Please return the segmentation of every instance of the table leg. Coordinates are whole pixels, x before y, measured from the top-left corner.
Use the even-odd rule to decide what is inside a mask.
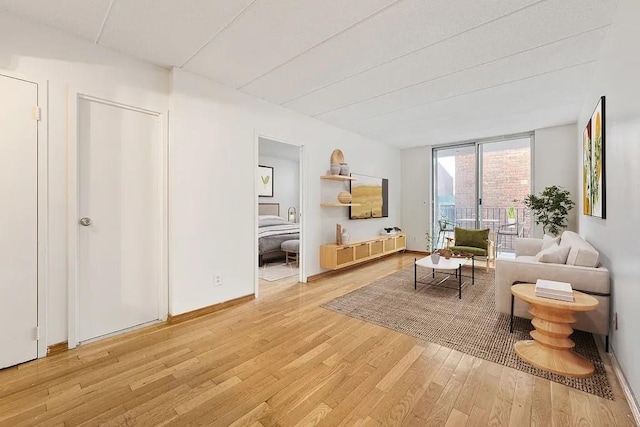
[[[461,299],[462,280],[462,265],[460,264],[457,271],[459,286],[458,285],[459,294],[459,299]]]
[[[414,290],[417,290],[417,258],[414,258]]]
[[[472,285],[476,284],[475,283],[475,255],[472,255]]]
[[[529,311],[534,317],[532,323],[535,328],[530,334],[534,340],[526,340],[517,342],[514,346],[515,353],[525,361],[536,367],[561,375],[576,377],[587,377],[593,374],[595,366],[588,360],[570,350],[576,345],[569,337],[574,331],[570,325],[576,321],[573,311],[547,307],[535,304],[531,304]]]

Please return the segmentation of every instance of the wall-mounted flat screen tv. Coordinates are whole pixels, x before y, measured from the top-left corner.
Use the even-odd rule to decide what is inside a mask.
[[[351,181],[352,204],[357,204],[360,206],[350,206],[350,219],[360,219],[388,217],[388,179],[352,173],[350,176],[356,179]]]

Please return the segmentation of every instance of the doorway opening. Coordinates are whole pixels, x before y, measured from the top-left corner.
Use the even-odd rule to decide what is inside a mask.
[[[303,200],[303,154],[303,146],[276,140],[268,137],[258,136],[257,193],[257,256],[256,265],[258,270],[256,275],[257,279],[256,294],[259,288],[268,286],[275,283],[292,282],[305,282],[304,269],[304,255],[302,214]]]

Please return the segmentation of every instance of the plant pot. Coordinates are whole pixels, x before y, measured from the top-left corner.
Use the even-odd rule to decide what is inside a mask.
[[[434,264],[438,264],[440,259],[440,254],[436,252],[435,252],[430,255],[432,263]]]
[[[347,163],[340,163],[340,175],[347,176],[349,175],[349,167]]]
[[[515,224],[516,220],[515,218],[508,218],[507,220],[508,224]]]

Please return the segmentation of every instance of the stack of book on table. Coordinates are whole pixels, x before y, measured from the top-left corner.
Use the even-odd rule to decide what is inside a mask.
[[[540,297],[572,302],[574,301],[572,288],[570,283],[539,279],[538,278],[535,288],[535,296]]]

